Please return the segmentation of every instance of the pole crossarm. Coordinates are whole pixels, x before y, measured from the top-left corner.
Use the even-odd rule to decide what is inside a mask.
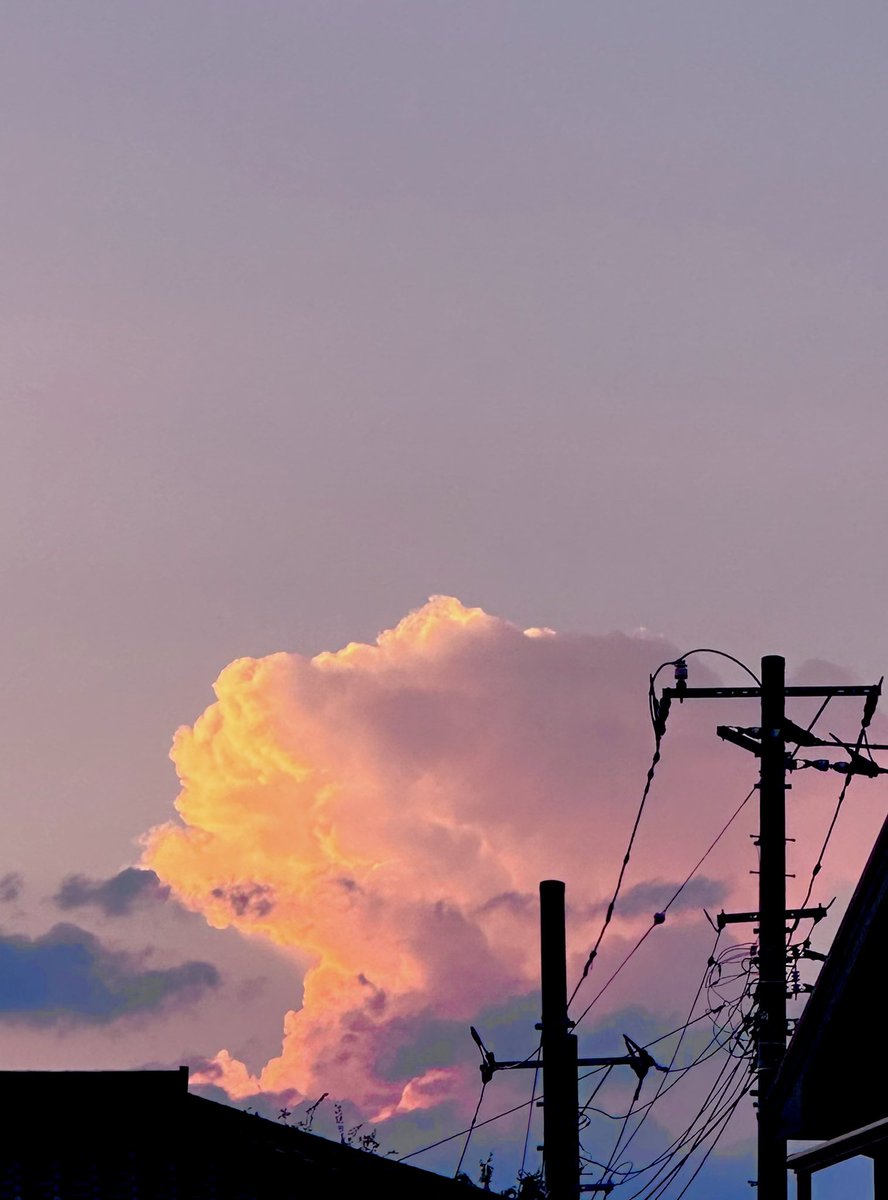
[[[752,911],[733,913],[727,913],[723,911],[716,915],[716,922],[718,930],[723,930],[726,925],[734,923],[752,923],[759,922],[761,918],[759,913]],[[826,906],[820,905],[816,907],[785,910],[785,917],[789,920],[798,920],[811,919],[818,922],[827,916],[828,910]]]
[[[761,731],[732,726],[717,726],[716,730],[717,736],[723,740],[728,741],[750,752],[756,757],[761,757],[761,746],[760,735]]]
[[[489,1056],[479,1068],[483,1075],[489,1071],[489,1078],[495,1072],[501,1070],[532,1069],[541,1069],[538,1061],[518,1060],[498,1060],[489,1052]],[[578,1058],[577,1066],[603,1066],[632,1065],[636,1061],[630,1054],[621,1056],[602,1056],[590,1058]]]
[[[628,1065],[637,1073],[641,1070],[647,1070],[651,1066],[660,1071],[667,1070],[643,1051],[639,1054],[630,1053],[620,1056],[604,1056],[577,1058],[577,1067],[598,1067]],[[491,1051],[483,1050],[484,1060],[479,1067],[484,1082],[490,1082],[495,1071],[526,1069],[540,1070],[540,1063],[535,1060],[497,1060]]]
[[[808,686],[792,685],[783,687],[783,694],[787,698],[857,697],[861,696],[878,698],[882,687],[881,682],[871,685],[854,685]],[[763,688],[755,686],[740,686],[736,687],[681,687],[663,688],[662,696],[672,699],[711,699],[726,698],[730,699],[761,698]]]
[[[848,759],[836,762],[826,758],[816,759],[798,759],[787,753],[785,763],[787,771],[815,769],[821,772],[832,771],[848,775],[861,775],[872,778],[888,772],[888,768],[881,767],[870,757],[864,757],[851,744],[834,737],[832,741],[815,738],[789,721],[784,721],[782,731],[784,741],[791,740],[799,745],[815,746],[834,751],[842,751],[848,755]],[[717,736],[751,753],[758,759],[762,756],[761,728],[757,727],[746,727],[721,725],[716,727]],[[867,751],[887,750],[887,745],[867,743]]]

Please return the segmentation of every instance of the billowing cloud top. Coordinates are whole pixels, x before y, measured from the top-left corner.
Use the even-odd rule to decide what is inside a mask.
[[[222,1050],[212,1073],[236,1097],[263,1090],[347,1096],[375,1116],[435,1105],[457,1085],[454,1071],[442,1066],[399,1076],[382,1069],[423,1018],[468,1019],[481,1008],[530,991],[537,980],[536,889],[541,877],[567,880],[575,967],[594,934],[624,846],[652,745],[644,697],[651,667],[676,651],[648,635],[566,636],[539,629],[525,630],[450,598],[437,596],[376,640],[309,659],[291,652],[232,662],[216,680],[216,700],[194,724],[177,732],[172,752],[181,782],[179,821],[155,828],[146,836],[143,861],[179,899],[213,924],[268,938],[308,965],[301,1005],[286,1015],[282,1053],[255,1076]],[[615,936],[633,932],[669,890],[662,880],[680,879],[736,802],[736,784],[725,802],[712,794],[711,768],[716,748],[709,728],[693,749],[693,768],[664,783],[672,811],[653,839],[642,835]],[[696,884],[700,904],[719,900],[719,885]],[[669,924],[700,918],[676,905]]]

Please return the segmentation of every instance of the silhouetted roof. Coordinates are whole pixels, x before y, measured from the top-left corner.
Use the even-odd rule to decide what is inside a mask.
[[[360,1150],[188,1093],[188,1070],[174,1071],[0,1072],[0,1105],[4,1135],[0,1143],[0,1196],[26,1195],[31,1200],[55,1197],[153,1197],[174,1200],[303,1200],[369,1196],[395,1200],[462,1200],[476,1189],[419,1168]]]
[[[855,890],[818,979],[797,1026],[769,1100],[780,1108],[786,1137],[802,1139],[829,1139],[888,1118],[888,1097],[883,1080],[888,1057],[885,1041],[884,951],[888,943],[888,824],[886,820]]]

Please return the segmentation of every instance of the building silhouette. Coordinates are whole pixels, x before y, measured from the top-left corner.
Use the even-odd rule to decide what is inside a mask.
[[[798,1200],[810,1198],[812,1174],[860,1154],[874,1161],[874,1200],[888,1200],[888,1093],[884,1079],[888,1058],[884,1038],[884,976],[885,948],[888,944],[888,824],[886,820],[852,897],[828,955],[789,1045],[769,1100],[779,1108],[783,1131],[789,1139],[820,1140],[820,1145],[789,1156],[789,1167],[796,1172]]]
[[[188,1093],[188,1067],[177,1070],[36,1072],[0,1072],[2,1135],[0,1142],[0,1200],[315,1200],[373,1197],[382,1200],[460,1200],[475,1191],[475,1187]]]

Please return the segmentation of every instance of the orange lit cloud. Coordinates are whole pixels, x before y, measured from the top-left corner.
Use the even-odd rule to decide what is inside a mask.
[[[308,658],[292,653],[235,661],[215,684],[216,700],[192,726],[179,729],[171,752],[181,780],[177,821],[154,829],[145,838],[143,864],[212,925],[271,940],[306,967],[304,993],[285,1016],[282,1052],[255,1074],[222,1050],[210,1078],[238,1098],[264,1091],[345,1096],[377,1119],[439,1104],[465,1087],[465,1073],[446,1063],[393,1077],[379,1065],[402,1031],[426,1016],[468,1021],[482,1008],[531,991],[538,976],[536,889],[541,877],[568,881],[574,972],[597,928],[634,812],[652,746],[645,701],[648,672],[675,649],[650,636],[573,636],[515,626],[450,598],[436,597],[376,640]],[[729,759],[711,734],[715,720],[684,722],[685,732],[671,734],[681,766],[664,765],[626,885],[645,885],[614,926],[616,943],[645,923],[644,904],[684,874],[723,822],[752,773],[750,763]],[[743,907],[750,903],[746,832],[755,828],[752,813],[739,838],[707,874],[740,880]],[[700,920],[697,910],[675,908],[669,927]]]

